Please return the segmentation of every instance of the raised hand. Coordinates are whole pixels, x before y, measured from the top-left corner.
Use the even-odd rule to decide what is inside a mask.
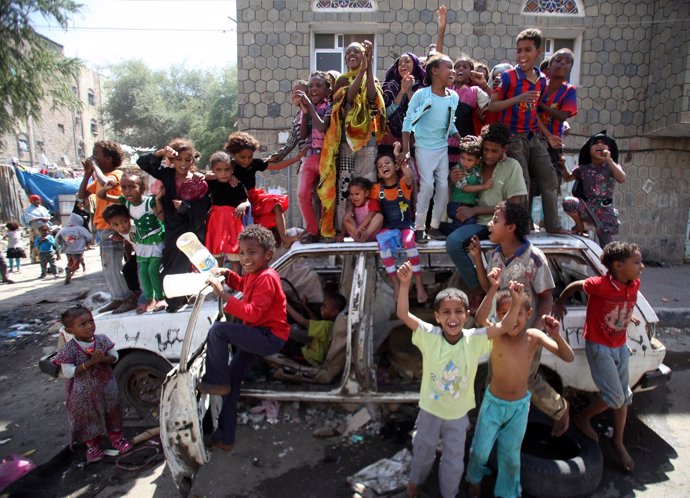
[[[492,288],[496,288],[500,287],[500,278],[502,270],[498,267],[496,267],[491,269],[487,275],[487,278]]]
[[[525,295],[524,290],[524,285],[516,281],[511,280],[508,287],[511,298],[514,302],[522,302]]]
[[[477,261],[481,256],[481,247],[479,239],[475,234],[470,240],[470,242],[467,248],[467,252],[472,260]]]
[[[410,285],[413,275],[412,267],[410,262],[407,261],[401,265],[397,272],[397,276],[401,283],[403,284]]]
[[[560,323],[557,319],[552,316],[548,315],[542,315],[542,319],[544,331],[550,336],[554,339],[560,335]]]

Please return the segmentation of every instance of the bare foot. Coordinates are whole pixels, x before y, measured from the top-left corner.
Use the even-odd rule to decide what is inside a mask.
[[[573,416],[573,421],[576,426],[584,435],[597,442],[599,441],[598,435],[594,430],[591,425],[590,420],[586,420],[579,415]]]
[[[286,235],[282,240],[282,245],[287,249],[289,249],[294,242],[298,241],[300,237],[298,236],[288,236]]]
[[[409,498],[416,498],[418,495],[417,491],[418,489],[418,485],[414,483],[410,482],[409,481],[407,486],[406,493],[406,497]]]
[[[418,303],[423,304],[428,300],[428,295],[424,287],[425,286],[416,286],[417,295],[417,299]]]
[[[622,465],[625,471],[630,472],[634,469],[635,463],[633,459],[629,454],[622,442],[620,443],[614,442],[614,447],[618,455]]]
[[[467,493],[468,498],[479,498],[479,497],[481,493],[481,484],[477,484],[469,483],[468,488],[468,495]]]
[[[559,437],[567,431],[569,427],[569,411],[567,408],[561,419],[554,421],[552,429],[551,435],[555,437]]]

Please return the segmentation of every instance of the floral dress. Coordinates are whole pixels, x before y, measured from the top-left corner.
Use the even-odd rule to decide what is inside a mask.
[[[85,442],[99,436],[105,435],[109,432],[122,432],[122,414],[118,386],[111,365],[106,363],[97,363],[85,371],[78,368],[73,378],[66,379],[65,390],[66,407],[73,439],[78,442]],[[114,347],[114,343],[104,335],[95,335],[93,345],[85,350],[72,338],[56,355],[52,362],[56,364],[73,364],[78,366],[90,359],[94,350],[110,351]]]
[[[582,182],[583,191],[586,197],[582,198],[569,196],[563,202],[563,208],[566,213],[577,213],[585,223],[591,223],[595,225],[598,231],[613,235],[618,234],[620,225],[619,213],[613,204],[613,196],[615,185],[615,180],[607,163],[597,164],[590,163],[580,165],[573,170],[572,174]]]

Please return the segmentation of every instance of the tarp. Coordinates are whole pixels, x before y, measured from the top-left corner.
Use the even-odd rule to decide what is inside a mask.
[[[78,178],[57,179],[37,172],[31,171],[31,169],[20,166],[15,166],[15,171],[19,182],[26,192],[28,196],[33,194],[40,196],[43,204],[49,211],[60,213],[58,198],[59,195],[73,195],[78,192],[82,179]]]

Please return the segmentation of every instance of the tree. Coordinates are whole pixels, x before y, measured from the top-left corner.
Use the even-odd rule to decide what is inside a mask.
[[[71,16],[80,10],[81,5],[71,0],[2,0],[0,4],[0,135],[15,132],[20,121],[30,118],[39,119],[42,105],[49,100],[54,108],[65,107],[80,108],[81,104],[72,91],[73,82],[78,77],[81,66],[79,59],[64,57],[57,46],[36,32],[31,23],[30,16],[38,13],[45,18],[55,20],[62,28],[66,29]]]

